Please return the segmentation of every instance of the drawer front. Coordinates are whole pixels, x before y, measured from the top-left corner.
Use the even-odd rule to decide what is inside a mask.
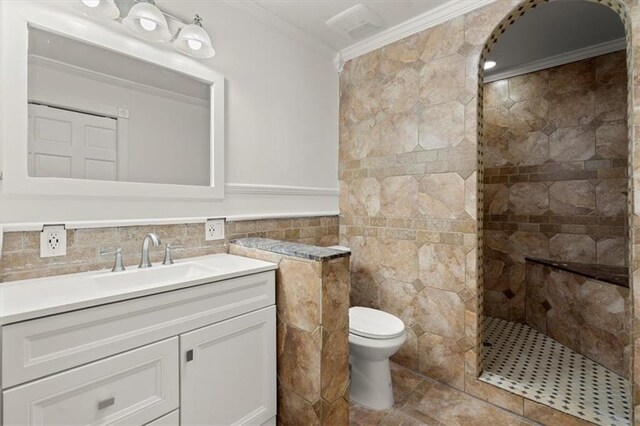
[[[169,339],[61,373],[3,392],[3,417],[5,426],[43,425],[101,425],[144,424],[178,408],[179,400],[178,337]]]
[[[275,271],[261,273],[96,307],[8,325],[2,328],[2,385],[4,389],[108,356],[173,336],[264,307],[275,304]]]
[[[180,426],[179,418],[180,420],[180,414],[179,410],[176,410],[164,416],[149,423],[144,426]]]

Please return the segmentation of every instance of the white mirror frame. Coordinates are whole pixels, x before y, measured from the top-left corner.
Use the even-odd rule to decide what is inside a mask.
[[[93,19],[74,13],[70,2],[1,1],[0,40],[0,87],[2,91],[2,103],[0,109],[2,127],[1,136],[2,197],[72,197],[76,200],[84,198],[89,202],[97,197],[114,200],[145,199],[184,201],[220,200],[224,198],[225,120],[225,80],[223,75],[214,71],[200,62],[169,49],[137,39],[126,32],[118,22]],[[33,27],[76,39],[157,65],[175,70],[211,85],[211,148],[210,152],[211,186],[200,186],[104,181],[63,178],[29,178],[27,169],[28,111],[28,27]]]

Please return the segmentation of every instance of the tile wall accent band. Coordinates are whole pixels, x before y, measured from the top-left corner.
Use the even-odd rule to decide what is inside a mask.
[[[327,217],[285,218],[262,220],[251,220],[236,222],[227,222],[225,226],[225,240],[205,241],[204,224],[189,223],[111,227],[80,229],[68,229],[67,234],[67,255],[50,258],[40,258],[39,253],[39,243],[40,235],[39,231],[23,232],[7,232],[3,234],[2,261],[0,265],[0,283],[9,281],[81,272],[113,267],[113,255],[103,256],[100,252],[111,251],[116,247],[122,248],[124,265],[138,265],[140,257],[140,244],[145,235],[150,232],[156,233],[163,242],[183,246],[173,254],[175,259],[227,252],[229,240],[250,237],[267,238],[320,246],[331,246],[338,243],[338,216]],[[164,254],[163,246],[149,248],[152,262],[161,262]]]

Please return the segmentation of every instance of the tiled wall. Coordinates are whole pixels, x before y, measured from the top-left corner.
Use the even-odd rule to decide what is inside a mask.
[[[557,260],[622,266],[627,263],[628,232],[627,227],[627,176],[628,154],[626,79],[626,56],[623,51],[490,83],[484,86],[484,304],[484,314],[513,321],[525,322],[524,255]]]
[[[5,232],[0,263],[0,282],[88,271],[111,267],[113,263],[113,255],[101,256],[100,252],[116,247],[122,247],[125,265],[137,265],[140,260],[142,241],[146,233],[153,232],[157,233],[163,243],[180,244],[184,248],[175,251],[174,259],[217,253],[227,252],[227,243],[234,239],[249,236],[270,238],[324,246],[336,244],[338,240],[338,216],[326,217],[300,218],[227,222],[225,230],[226,239],[217,241],[204,241],[204,224],[187,224],[83,229],[67,231],[67,255],[59,257],[39,258],[39,232]],[[164,254],[164,247],[151,247],[150,252],[152,262],[161,262]]]
[[[341,198],[340,243],[352,248],[352,304],[382,309],[400,317],[407,327],[407,341],[393,359],[398,363],[463,390],[465,353],[475,351],[476,321],[476,198],[475,94],[467,77],[476,75],[480,44],[485,42],[477,38],[477,23],[461,17],[449,22],[354,59],[346,64],[341,76],[340,135],[340,186]]]
[[[480,58],[510,24],[533,7],[544,7],[544,0],[498,0],[490,5],[349,61],[340,76],[340,169],[341,200],[340,243],[352,246],[352,303],[381,308],[397,314],[409,325],[407,342],[394,359],[399,363],[519,414],[526,414],[524,398],[475,380],[481,366],[482,265],[476,263],[476,252],[482,258],[482,212],[483,188],[476,193],[476,181],[483,182],[483,149],[478,137],[482,130],[482,98],[478,102]],[[640,25],[640,10],[636,1],[611,0],[606,3],[622,15],[628,9],[634,25]],[[552,421],[554,413],[550,411],[537,421]],[[631,20],[625,15],[623,21],[630,34]],[[633,264],[640,282],[640,260]],[[636,362],[637,370],[635,377],[640,376],[640,362]],[[640,160],[634,159],[634,167],[640,167]]]
[[[526,324],[551,337],[564,345],[625,377],[629,377],[629,357],[631,353],[630,338],[630,322],[631,318],[629,294],[629,289],[609,283],[587,278],[582,275],[527,261],[526,268]]]
[[[349,356],[348,337],[349,257],[319,261],[287,256],[234,244],[230,244],[230,253],[277,263],[276,291],[278,320],[278,425],[312,425],[345,426],[349,425]]]

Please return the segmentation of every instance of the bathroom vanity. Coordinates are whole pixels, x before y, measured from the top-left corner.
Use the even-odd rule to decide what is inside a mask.
[[[2,417],[4,425],[93,424],[185,425],[204,424],[275,424],[276,406],[276,355],[275,264],[228,254],[221,254],[177,261],[174,265],[161,265],[142,270],[134,267],[119,273],[101,271],[13,282],[0,285],[0,307],[2,370]]]

